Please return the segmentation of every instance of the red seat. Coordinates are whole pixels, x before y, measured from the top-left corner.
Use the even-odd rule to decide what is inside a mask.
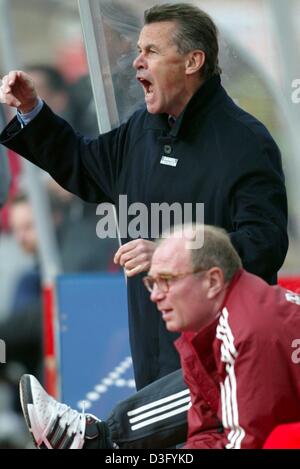
[[[265,449],[300,449],[300,423],[292,423],[290,424],[285,424],[277,426],[271,433],[267,439],[263,447]]]
[[[290,276],[288,277],[283,277],[279,278],[278,282],[282,287],[295,292],[298,293],[300,293],[300,276]]]

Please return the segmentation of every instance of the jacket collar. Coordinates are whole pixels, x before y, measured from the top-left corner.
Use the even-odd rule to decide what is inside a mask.
[[[220,394],[217,375],[216,364],[214,360],[213,349],[212,349],[215,336],[218,319],[216,319],[203,330],[197,334],[183,333],[179,339],[174,343],[181,357],[182,368],[183,368],[185,377],[192,373],[194,378],[199,384],[198,390],[189,389],[192,393],[200,394],[204,400],[208,403],[213,412],[217,415],[219,404]]]
[[[186,107],[178,117],[171,129],[168,123],[168,114],[153,114],[147,113],[144,125],[144,129],[160,130],[167,131],[171,137],[176,137],[179,133],[186,123],[187,124],[191,122],[190,117],[193,116],[196,111],[198,116],[204,114],[212,105],[220,94],[224,94],[225,91],[221,85],[221,80],[219,74],[209,79],[201,86],[188,103]]]
[[[226,305],[228,301],[228,299],[230,295],[237,283],[243,273],[245,272],[243,268],[239,268],[233,277],[228,288],[224,299],[221,308],[220,306],[220,311],[224,310],[223,309]]]

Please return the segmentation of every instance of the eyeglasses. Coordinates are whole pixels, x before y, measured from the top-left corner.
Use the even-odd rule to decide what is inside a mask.
[[[160,274],[156,277],[148,276],[143,277],[143,282],[147,290],[151,293],[153,292],[155,284],[159,290],[165,293],[167,293],[169,290],[171,283],[181,278],[201,272],[202,272],[206,271],[203,269],[196,269],[194,270],[189,272],[174,274]]]

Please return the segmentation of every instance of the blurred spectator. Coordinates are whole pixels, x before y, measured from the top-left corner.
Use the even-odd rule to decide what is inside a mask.
[[[74,83],[82,77],[88,74],[88,67],[85,48],[83,40],[82,35],[77,36],[73,36],[67,40],[58,43],[55,52],[55,65],[65,78],[68,83]]]
[[[59,115],[70,123],[78,132],[91,137],[97,136],[98,132],[97,119],[90,80],[89,76],[82,76],[75,83],[68,84],[61,73],[56,69],[50,65],[38,64],[27,65],[26,70],[33,79],[39,94],[43,100],[50,104],[51,108]]]
[[[25,441],[23,424],[19,417],[20,409],[18,398],[18,381],[23,372],[36,371],[42,380],[42,302],[40,277],[37,257],[38,239],[34,224],[33,212],[26,196],[20,195],[10,202],[10,223],[13,234],[22,251],[35,259],[34,266],[21,274],[17,283],[6,319],[0,322],[0,338],[6,342],[7,364],[0,367],[0,401],[6,401],[0,409],[0,448],[17,447],[24,447]]]
[[[10,202],[10,220],[12,232],[17,242],[25,253],[30,255],[35,258],[34,266],[21,274],[15,288],[8,317],[0,323],[1,338],[7,343],[7,351],[8,363],[15,361],[21,364],[27,371],[32,370],[38,371],[42,358],[42,315],[41,282],[37,258],[38,246],[38,240],[34,222],[33,212],[30,204],[25,195],[20,195]],[[9,365],[1,369],[1,374],[7,369]]]
[[[7,159],[11,177],[10,182],[10,186],[9,191],[8,200],[15,197],[15,195],[19,192],[20,188],[21,174],[21,160],[19,156],[15,153],[9,150],[7,152]],[[1,232],[9,233],[9,206],[7,203],[0,211],[0,226]]]
[[[30,75],[34,81],[37,89],[41,98],[50,104],[57,114],[66,119],[72,124],[74,123],[74,118],[72,108],[71,99],[68,86],[63,77],[55,68],[49,65],[38,64],[27,65],[26,70]]]

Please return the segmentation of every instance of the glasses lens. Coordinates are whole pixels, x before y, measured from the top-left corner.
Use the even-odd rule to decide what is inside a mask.
[[[143,281],[145,286],[150,293],[152,293],[155,284],[156,284],[158,289],[163,292],[166,293],[168,290],[169,289],[168,280],[160,277],[154,278],[150,276],[147,276],[143,278]]]
[[[168,292],[169,289],[168,280],[164,278],[159,277],[156,281],[158,288],[160,291],[165,293]]]
[[[146,276],[148,277],[144,277],[143,280],[145,286],[147,290],[151,293],[153,291],[154,283],[154,279],[152,277]]]

